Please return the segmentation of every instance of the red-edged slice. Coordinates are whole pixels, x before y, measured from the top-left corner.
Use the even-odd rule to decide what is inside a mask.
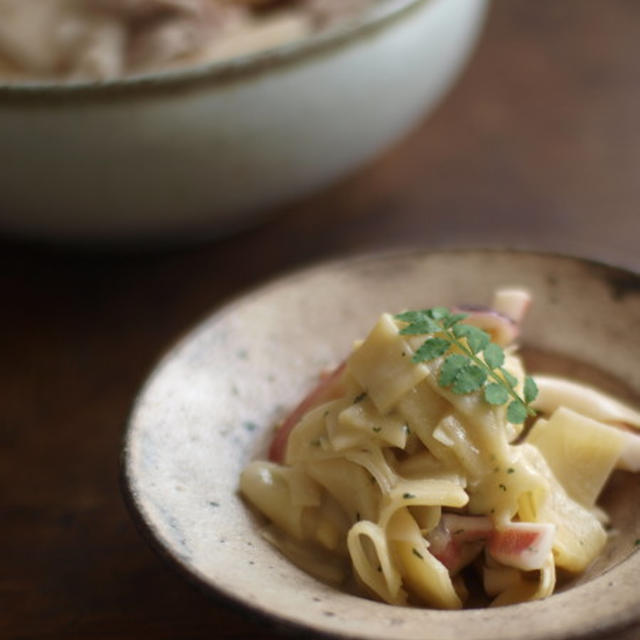
[[[527,571],[541,569],[552,547],[555,531],[555,525],[548,523],[538,523],[514,522],[503,526],[499,529],[494,530],[489,539],[488,552],[494,559],[502,564]]]
[[[439,526],[428,534],[429,550],[453,575],[471,561],[485,545],[489,553],[494,559],[502,564],[527,571],[541,569],[552,547],[555,531],[555,525],[546,523],[510,523],[495,530],[490,518],[483,516],[461,516],[454,514],[443,514]]]
[[[482,549],[494,530],[492,522],[487,516],[462,516],[454,514],[444,513],[438,526],[426,536],[430,544],[429,551],[441,562],[446,566],[450,573],[454,574],[471,562]]]
[[[305,413],[324,402],[338,398],[342,393],[341,379],[347,363],[343,362],[332,372],[322,376],[318,384],[300,403],[288,416],[277,430],[269,450],[269,459],[275,462],[283,463],[289,433]]]

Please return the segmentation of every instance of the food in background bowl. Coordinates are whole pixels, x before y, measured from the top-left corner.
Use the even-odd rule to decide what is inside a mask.
[[[41,78],[106,79],[173,66],[199,63],[234,57],[296,41],[360,12],[379,0],[53,0],[0,0],[0,76],[7,78]]]

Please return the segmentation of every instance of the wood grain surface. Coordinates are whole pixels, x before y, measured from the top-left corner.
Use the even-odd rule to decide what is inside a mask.
[[[117,477],[122,431],[135,393],[159,355],[187,329],[224,300],[291,268],[340,254],[400,246],[520,246],[584,254],[640,269],[638,204],[640,200],[640,3],[635,0],[495,0],[480,46],[462,78],[434,115],[394,148],[340,184],[279,211],[259,227],[225,239],[164,251],[110,252],[50,246],[3,238],[0,246],[0,638],[129,639],[272,638],[276,632],[208,598],[166,567],[136,531],[122,500]]]

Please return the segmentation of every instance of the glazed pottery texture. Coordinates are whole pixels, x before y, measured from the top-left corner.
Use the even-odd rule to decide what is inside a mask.
[[[237,494],[239,473],[251,458],[264,455],[275,424],[313,385],[320,370],[341,361],[356,338],[363,336],[381,312],[462,303],[486,304],[497,286],[518,285],[530,290],[535,300],[523,330],[524,353],[534,372],[554,371],[593,383],[637,404],[640,392],[639,343],[636,329],[640,324],[640,275],[578,258],[520,252],[475,250],[381,254],[328,263],[277,280],[239,298],[213,314],[178,343],[159,363],[135,402],[126,438],[123,466],[128,498],[136,517],[157,549],[199,585],[272,623],[337,638],[449,640],[545,640],[567,638],[634,638],[640,631],[640,595],[636,586],[640,560],[637,541],[640,537],[640,478],[618,471],[602,499],[615,529],[603,554],[586,573],[546,600],[499,608],[447,611],[394,607],[343,592],[319,582],[292,565],[260,536],[262,521]]]

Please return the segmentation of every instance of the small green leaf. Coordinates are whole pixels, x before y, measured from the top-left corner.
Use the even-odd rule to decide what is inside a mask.
[[[525,405],[519,400],[514,400],[507,406],[507,419],[510,423],[514,424],[518,424],[523,423],[527,416],[527,410]]]
[[[478,327],[464,324],[467,314],[453,312],[445,307],[434,307],[426,310],[406,311],[395,316],[396,320],[406,323],[400,330],[401,335],[426,335],[426,339],[412,357],[414,363],[428,362],[445,355],[453,346],[458,353],[449,353],[442,364],[438,377],[439,385],[461,395],[482,390],[484,399],[488,404],[495,406],[507,404],[507,418],[512,423],[522,423],[529,413],[535,414],[528,404],[537,396],[538,391],[533,379],[526,377],[524,383],[524,391],[521,396],[516,390],[518,379],[504,368],[505,356],[503,348],[492,342],[489,334]]]
[[[500,371],[509,386],[513,388],[517,385],[517,378],[510,373],[505,369],[501,367]]]
[[[410,310],[395,315],[394,318],[401,321],[410,323],[420,321],[428,317],[428,310]]]
[[[443,387],[448,387],[453,383],[457,374],[460,369],[470,362],[469,358],[460,354],[452,354],[446,358],[440,370],[438,383]]]
[[[432,360],[444,354],[450,346],[450,342],[448,340],[441,338],[430,338],[424,342],[421,346],[415,353],[412,358],[413,362],[418,363]]]
[[[427,310],[427,315],[431,318],[435,320],[439,320],[448,318],[452,315],[449,309],[445,307],[435,307]]]
[[[468,346],[474,354],[484,349],[490,342],[490,337],[487,333],[476,327],[464,324],[454,325],[453,329],[454,335],[458,338],[466,338]]]
[[[500,346],[494,343],[491,343],[485,347],[483,354],[486,364],[492,369],[500,368],[503,364],[505,359],[504,352]]]
[[[459,370],[455,377],[454,382],[451,388],[454,393],[463,395],[480,389],[487,379],[487,372],[474,364],[467,364]]]
[[[487,403],[494,405],[501,405],[507,402],[509,395],[506,389],[503,385],[496,383],[489,383],[484,390],[484,397]]]
[[[445,328],[450,328],[454,325],[460,322],[468,317],[468,314],[464,313],[458,313],[450,316],[444,321]]]
[[[538,393],[538,389],[536,384],[534,380],[531,376],[526,376],[524,383],[524,398],[526,403],[530,403],[537,397]]]
[[[418,335],[434,333],[442,330],[436,321],[435,321],[427,317],[413,322],[399,331],[401,335]]]

